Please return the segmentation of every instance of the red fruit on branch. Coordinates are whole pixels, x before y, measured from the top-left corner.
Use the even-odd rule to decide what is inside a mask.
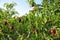
[[[56,32],[56,30],[55,29],[51,29],[50,32],[50,34],[55,34]]]
[[[9,23],[6,21],[5,20],[4,25],[7,25]]]
[[[14,28],[14,26],[10,26],[10,30],[13,30]]]
[[[18,18],[18,22],[21,22],[21,18]]]

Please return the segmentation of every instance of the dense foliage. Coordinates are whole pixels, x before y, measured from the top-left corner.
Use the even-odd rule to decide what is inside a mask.
[[[21,17],[15,17],[17,16],[12,17],[13,15],[18,14],[18,11],[17,13],[13,7],[17,4],[13,3],[10,4],[6,3],[4,5],[6,9],[1,9],[0,7],[0,40],[60,40],[60,1],[58,0],[43,0],[42,3],[43,4],[39,4],[35,3],[35,0],[28,0],[29,5],[34,8],[32,9],[34,10],[30,10],[29,12],[30,13],[26,15]]]

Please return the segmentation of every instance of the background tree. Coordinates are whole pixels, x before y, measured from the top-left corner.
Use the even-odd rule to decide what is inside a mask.
[[[0,9],[0,40],[59,40],[60,38],[60,17],[59,19],[60,15],[60,1],[59,0],[55,1],[57,0],[43,0],[42,3],[43,4],[39,4],[35,3],[35,0],[28,0],[28,4],[29,3],[32,8],[33,6],[33,9],[31,10],[29,10],[29,14],[26,15],[21,17],[15,17],[17,16],[13,17],[11,17],[17,13],[19,12],[16,12],[13,8],[15,4],[16,3],[10,3],[12,4],[5,3],[4,5],[6,9]]]

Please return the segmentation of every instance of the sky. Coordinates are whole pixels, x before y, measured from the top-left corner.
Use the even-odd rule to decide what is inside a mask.
[[[5,3],[10,3],[15,2],[17,5],[14,7],[15,9],[19,14],[19,16],[22,16],[29,12],[30,9],[31,11],[32,7],[30,7],[27,1],[28,0],[0,0],[0,8],[4,8],[3,5]],[[38,4],[41,4],[42,0],[36,0],[34,1]]]

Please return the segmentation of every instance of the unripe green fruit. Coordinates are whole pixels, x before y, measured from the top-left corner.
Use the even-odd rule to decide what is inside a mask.
[[[33,7],[34,7],[34,2],[30,2],[29,4]]]

